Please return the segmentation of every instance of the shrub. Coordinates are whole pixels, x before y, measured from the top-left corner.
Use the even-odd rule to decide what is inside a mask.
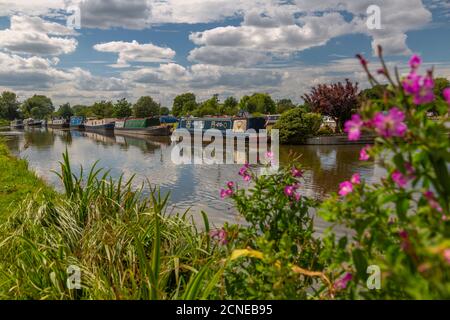
[[[334,131],[330,126],[326,125],[322,127],[321,127],[317,133],[317,135],[322,135],[327,136],[325,135],[330,135],[334,134]]]
[[[273,128],[279,130],[280,136],[280,142],[286,144],[299,144],[303,142],[305,138],[315,135],[318,131],[321,125],[322,120],[321,115],[314,113],[306,113],[300,108],[294,108],[282,114],[280,118],[274,126]]]

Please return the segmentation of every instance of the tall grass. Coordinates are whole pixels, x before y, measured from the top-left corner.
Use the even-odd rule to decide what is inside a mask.
[[[124,181],[122,176],[117,183],[108,177],[108,172],[93,166],[85,177],[83,170],[79,176],[73,175],[67,151],[61,163],[61,170],[58,174],[65,188],[65,196],[40,202],[35,201],[35,196],[28,196],[0,227],[0,299],[192,299],[207,298],[214,289],[222,271],[217,253],[210,249],[208,233],[199,231],[186,215],[166,215],[168,196],[162,196],[158,189],[152,189],[150,196],[144,199],[141,190],[132,190],[131,179]],[[71,273],[68,266],[75,266],[81,270],[81,289],[72,289],[66,284]]]

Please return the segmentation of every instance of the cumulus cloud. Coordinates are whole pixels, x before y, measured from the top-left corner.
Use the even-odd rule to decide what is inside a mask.
[[[128,62],[163,62],[172,60],[175,56],[176,52],[170,48],[157,46],[150,43],[148,44],[140,44],[136,41],[129,42],[119,41],[113,41],[94,45],[94,49],[101,52],[110,52],[119,54],[117,62],[115,66],[118,67],[125,67],[129,66]]]
[[[10,28],[4,30],[0,30],[0,38],[1,48],[14,53],[18,53],[40,55],[56,55],[67,54],[75,51],[78,42],[74,38],[60,37],[61,36],[67,36],[76,34],[73,30],[60,24],[46,21],[38,17],[18,16],[12,16],[10,19]]]

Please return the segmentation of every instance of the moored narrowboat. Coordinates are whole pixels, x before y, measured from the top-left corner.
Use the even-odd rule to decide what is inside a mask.
[[[85,129],[84,125],[84,121],[85,121],[84,117],[80,116],[72,116],[70,119],[70,128],[73,129],[83,130]]]
[[[17,119],[15,120],[10,123],[10,127],[14,129],[23,129],[24,127],[23,121],[21,120],[17,120]]]
[[[155,117],[153,118],[136,118],[120,119],[116,120],[116,124],[114,129],[115,133],[120,134],[128,134],[148,136],[169,136],[171,132],[170,127],[162,123],[159,117]]]
[[[31,127],[40,127],[42,125],[42,121],[40,120],[35,120],[31,118],[30,118],[23,120],[24,126]]]
[[[55,119],[48,121],[47,126],[47,127],[57,129],[64,129],[69,128],[70,125],[68,120],[66,119]]]
[[[265,129],[266,121],[265,117],[254,117],[251,116],[247,117],[218,117],[196,118],[182,118],[179,123],[178,129],[186,129],[193,133],[199,131],[203,132],[210,129],[216,129],[222,131],[225,135],[225,132],[229,130],[233,135],[237,136],[241,136],[249,137],[247,130],[254,129],[257,133],[261,130]]]
[[[116,119],[108,118],[104,119],[88,119],[84,124],[85,130],[90,131],[110,131],[114,130],[115,124]]]

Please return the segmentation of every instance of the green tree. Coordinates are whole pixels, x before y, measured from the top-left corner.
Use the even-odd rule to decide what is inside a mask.
[[[197,108],[196,96],[192,93],[185,93],[175,97],[173,104],[172,113],[175,116],[180,116],[191,112]]]
[[[286,144],[298,144],[303,142],[305,138],[315,135],[319,130],[322,122],[322,118],[320,114],[314,113],[308,113],[304,112],[301,108],[294,108],[282,114],[280,118],[274,126],[273,128],[279,130],[280,142]]]
[[[140,118],[148,117],[157,116],[160,114],[160,105],[156,102],[149,96],[143,96],[137,101],[133,107],[133,113],[135,117]]]
[[[276,102],[276,112],[279,114],[281,114],[287,111],[296,107],[296,106],[292,101],[291,99],[282,99]]]
[[[165,116],[170,114],[170,111],[168,107],[161,107],[160,110],[160,115],[161,115]]]
[[[93,115],[91,108],[91,107],[83,105],[76,105],[72,107],[72,111],[73,110],[75,116],[81,116],[87,118]]]
[[[194,115],[197,116],[215,115],[219,115],[220,113],[220,106],[219,102],[218,95],[214,95],[213,97],[203,102],[198,109],[195,110]]]
[[[132,115],[132,105],[124,98],[117,100],[117,101],[114,105],[114,109],[113,116],[117,118],[124,118],[128,117]]]
[[[102,118],[108,118],[113,117],[114,111],[114,107],[112,102],[110,101],[106,101],[102,100],[104,101],[96,102],[91,106],[91,110],[93,114],[97,117]]]
[[[0,118],[2,119],[13,120],[19,117],[20,116],[19,109],[20,103],[18,102],[17,95],[13,92],[5,91],[1,93],[0,100]]]
[[[74,115],[73,109],[71,107],[69,103],[64,103],[66,104],[61,105],[58,110],[57,113],[58,116],[62,118],[67,119]]]
[[[388,86],[386,85],[376,85],[372,87],[362,90],[360,94],[361,98],[366,101],[371,100],[378,100],[383,98],[384,93]]]
[[[275,113],[276,109],[276,105],[270,95],[265,93],[256,93],[249,97],[244,95],[239,105],[240,109],[250,112],[248,113],[271,114]]]
[[[31,117],[37,119],[44,119],[50,116],[54,111],[54,107],[51,99],[43,95],[34,95],[23,102],[21,108],[23,115],[27,118]]]
[[[229,115],[233,115],[237,114],[238,110],[238,103],[237,99],[231,96],[224,101],[224,102],[221,109],[222,109],[221,112],[223,114]]]

